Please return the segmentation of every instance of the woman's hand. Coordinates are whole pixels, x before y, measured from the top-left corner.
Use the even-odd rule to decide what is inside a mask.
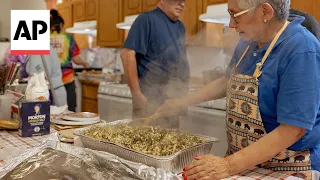
[[[184,179],[191,180],[219,180],[225,178],[226,178],[232,175],[232,171],[231,169],[229,159],[225,158],[218,157],[214,155],[206,155],[202,156],[197,156],[195,157],[195,161],[187,166],[183,169],[184,173],[183,174]]]
[[[182,99],[168,99],[170,100],[166,100],[162,106],[157,109],[156,113],[161,113],[163,117],[166,117],[174,115],[178,113],[182,110],[187,106],[187,103]]]

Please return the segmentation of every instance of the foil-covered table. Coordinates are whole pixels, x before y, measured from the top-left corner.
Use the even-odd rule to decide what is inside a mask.
[[[74,146],[69,144],[61,143],[58,139],[54,129],[51,129],[52,135],[40,136],[25,138],[18,136],[17,131],[10,131],[0,130],[0,179],[11,170],[26,159],[47,148],[55,149],[60,151],[67,152],[78,157],[85,158],[83,159],[95,157],[102,158],[111,162],[118,162],[116,164],[121,166],[125,171],[133,174],[131,178],[135,179],[163,179],[167,180],[174,179],[183,179],[180,175],[176,175],[162,169],[150,167],[143,164],[133,162],[122,159],[114,155],[104,152],[97,151]],[[253,168],[231,177],[225,179],[228,180],[264,180],[262,179],[271,180],[300,180],[297,178],[268,170],[257,168]]]
[[[11,179],[29,179],[39,174],[43,176],[42,179],[45,179],[50,176],[50,178],[59,179],[68,178],[80,180],[112,180],[121,179],[125,180],[140,179],[148,179],[152,180],[161,179],[176,180],[180,179],[179,176],[173,173],[162,169],[158,169],[144,165],[144,164],[128,161],[111,154],[75,146],[69,144],[61,143],[58,139],[57,135],[53,134],[42,144],[36,147],[30,148],[24,151],[20,151],[19,155],[7,160],[0,168],[0,178]],[[81,172],[83,176],[79,176],[76,172]],[[63,168],[59,167],[59,165],[65,167]]]
[[[11,158],[11,157],[16,155],[17,151],[24,150],[29,148],[36,147],[43,143],[50,135],[39,136],[27,137],[21,137],[18,135],[18,131],[0,130],[0,166],[3,164],[6,159]],[[53,133],[57,132],[55,129],[51,128],[49,133]]]

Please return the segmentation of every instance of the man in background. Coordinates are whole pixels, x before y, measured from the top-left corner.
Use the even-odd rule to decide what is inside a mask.
[[[185,7],[185,0],[159,0],[157,8],[151,11],[140,14],[135,21],[132,26],[123,48],[121,52],[121,56],[125,72],[131,92],[133,100],[133,118],[147,117],[151,115],[163,104],[166,99],[182,97],[187,94],[189,87],[189,77],[190,72],[186,54],[185,39],[185,28],[183,24],[179,19]],[[166,120],[163,119],[150,124],[170,128],[179,128],[179,118],[176,116]]]
[[[308,14],[298,10],[294,9],[290,9],[290,14],[293,14],[305,17],[305,20],[300,24],[305,27],[307,28],[305,29],[308,29],[311,33],[315,35],[320,42],[320,25],[314,17]]]

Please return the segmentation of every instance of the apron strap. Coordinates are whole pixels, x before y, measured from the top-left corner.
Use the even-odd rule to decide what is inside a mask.
[[[241,62],[244,57],[247,53],[250,48],[250,46],[249,44],[245,51],[242,55],[240,59],[235,67],[235,70]]]
[[[261,70],[262,66],[268,57],[277,41],[281,35],[287,27],[288,26],[290,22],[288,21],[286,21],[286,22],[279,32],[277,34],[271,43],[264,56],[261,62],[257,63],[256,66],[255,73],[254,71],[253,77],[258,78],[259,78],[262,73]],[[248,46],[242,55],[240,59],[237,64],[233,70],[234,71],[242,61],[244,57],[247,53],[250,48],[250,45],[248,45]]]
[[[267,59],[273,48],[276,43],[281,35],[287,27],[289,25],[289,21],[286,21],[286,22],[279,32],[277,34],[271,43],[264,56],[262,60],[260,61],[262,62],[257,63],[256,66],[255,73],[254,71],[253,77],[258,78],[261,76],[262,72],[261,70],[264,63]]]

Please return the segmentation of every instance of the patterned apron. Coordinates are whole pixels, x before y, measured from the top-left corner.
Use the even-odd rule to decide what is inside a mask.
[[[259,109],[258,100],[258,86],[259,84],[258,79],[262,73],[261,69],[263,65],[280,36],[290,22],[286,22],[286,23],[273,40],[270,46],[266,52],[261,62],[257,63],[253,76],[244,75],[235,73],[235,70],[238,66],[250,48],[250,44],[246,49],[238,63],[231,74],[228,86],[227,95],[227,130],[228,144],[229,146],[227,154],[229,155],[246,147],[255,142],[266,134],[265,128],[264,128]],[[285,174],[287,174],[305,179],[311,180],[311,167],[310,154],[309,150],[297,152],[288,150],[284,150],[275,157],[268,161],[260,165],[261,167],[275,171],[279,171]]]

